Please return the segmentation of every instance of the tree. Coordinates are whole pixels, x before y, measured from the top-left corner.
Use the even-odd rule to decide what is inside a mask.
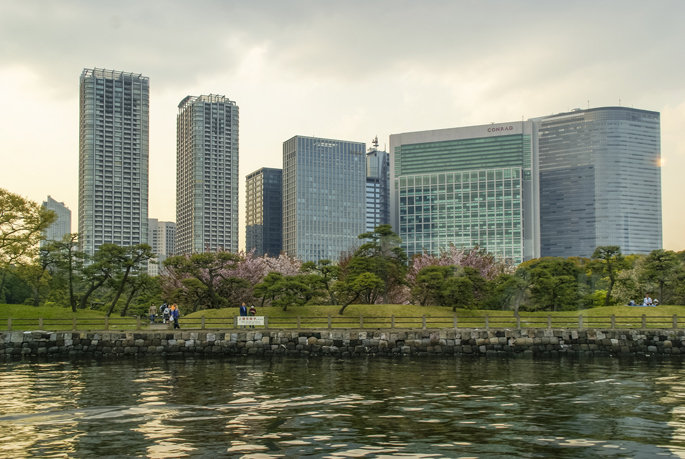
[[[328,293],[331,305],[337,305],[337,301],[333,287],[334,282],[341,276],[342,270],[340,266],[333,265],[332,261],[327,259],[318,260],[318,263],[310,262],[303,263],[301,270],[304,272],[313,272],[318,276],[314,278],[310,278],[310,283],[317,285]]]
[[[120,261],[124,256],[124,249],[117,245],[108,243],[100,246],[97,252],[93,256],[92,263],[82,269],[82,276],[87,285],[86,292],[81,296],[79,307],[84,310],[91,295],[100,288],[120,270]],[[76,311],[72,306],[72,311]]]
[[[626,268],[627,266],[625,258],[622,254],[619,246],[598,246],[595,250],[591,258],[594,260],[602,260],[600,271],[601,273],[609,277],[609,283],[605,300],[604,305],[609,307],[610,301],[611,293],[621,270]]]
[[[78,250],[79,241],[79,237],[78,233],[66,234],[61,241],[53,241],[52,245],[57,253],[56,258],[56,266],[66,273],[68,285],[69,297],[69,303],[74,313],[77,309],[77,300],[74,291],[77,278],[83,268],[87,255],[86,253]]]
[[[520,268],[513,275],[504,273],[499,275],[495,280],[496,285],[494,290],[493,301],[503,309],[513,308],[515,315],[518,315],[519,307],[525,296],[530,285],[530,272],[525,268]]]
[[[388,304],[390,288],[404,284],[407,270],[407,255],[400,245],[402,240],[392,229],[391,225],[378,225],[373,231],[360,234],[358,238],[366,241],[357,249],[351,262],[356,258],[366,258],[372,262],[367,264],[367,269],[383,281],[382,293],[384,303]]]
[[[164,266],[173,269],[176,275],[193,277],[197,279],[206,287],[211,307],[218,309],[227,301],[220,297],[217,290],[221,286],[221,282],[233,276],[228,275],[228,271],[236,269],[242,259],[239,255],[224,251],[197,253],[190,255],[183,255],[170,257],[164,260]]]
[[[156,283],[155,279],[151,277],[145,272],[137,272],[136,274],[129,277],[128,293],[126,302],[123,309],[120,313],[121,317],[125,317],[132,299],[137,295],[155,288]]]
[[[365,272],[352,278],[348,277],[344,282],[339,282],[335,285],[337,290],[345,300],[339,311],[339,315],[343,315],[344,311],[348,305],[355,301],[364,294],[384,287],[384,282],[374,274],[369,272]]]
[[[271,287],[272,305],[275,307],[281,307],[284,312],[289,305],[300,306],[306,304],[308,296],[311,296],[311,289],[303,282],[301,276],[284,276]]]
[[[275,291],[272,287],[279,281],[283,278],[283,274],[276,272],[270,272],[262,281],[262,282],[256,285],[253,292],[255,297],[261,299],[260,305],[262,308],[267,300],[273,300],[274,295]]]
[[[426,266],[418,272],[414,286],[411,291],[413,297],[422,307],[428,303],[435,304],[442,304],[441,294],[443,285],[447,279],[453,276],[453,267],[445,266]]]
[[[644,268],[644,275],[647,279],[652,280],[658,283],[659,295],[659,301],[663,303],[663,290],[665,285],[675,273],[675,269],[678,265],[678,259],[674,251],[666,251],[662,249],[658,249],[651,252],[646,258]]]
[[[8,267],[35,258],[39,242],[42,237],[42,233],[56,220],[57,216],[54,211],[48,210],[35,202],[1,188],[0,189],[0,269],[2,269],[2,276],[0,280],[0,292],[3,292]]]
[[[560,257],[545,257],[538,259],[530,260],[520,265],[519,269],[524,268],[529,270],[531,278],[531,293],[537,304],[555,311],[559,309],[570,309],[577,306],[578,294],[578,284],[577,279],[581,271],[574,262]]]
[[[38,258],[27,264],[22,264],[17,267],[17,274],[27,282],[33,288],[33,305],[36,307],[40,306],[40,301],[41,291],[48,287],[48,283],[51,277],[49,269],[57,264],[57,248],[52,244],[48,244],[40,249],[40,254]]]
[[[112,302],[106,315],[110,316],[114,309],[119,299],[125,288],[131,273],[139,270],[143,267],[147,265],[147,262],[156,256],[149,245],[145,244],[139,244],[134,246],[124,247],[115,261],[119,265],[123,271],[114,281],[116,291]]]
[[[444,300],[446,306],[451,306],[454,312],[458,308],[467,308],[473,300],[473,283],[468,277],[463,276],[461,277],[453,277],[448,279],[444,282],[441,290],[441,294]]]

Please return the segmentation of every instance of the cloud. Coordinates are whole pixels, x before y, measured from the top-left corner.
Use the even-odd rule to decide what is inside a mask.
[[[677,129],[667,128],[672,119],[681,120],[681,107],[685,100],[685,62],[680,58],[685,31],[681,25],[685,3],[671,0],[648,7],[637,1],[516,2],[504,1],[287,1],[123,1],[111,2],[88,1],[0,2],[0,81],[5,113],[0,131],[0,151],[33,151],[33,158],[12,158],[14,166],[28,171],[37,162],[52,165],[55,157],[63,157],[61,165],[77,162],[76,121],[78,78],[84,67],[101,67],[142,73],[151,78],[150,215],[174,220],[175,120],[178,102],[187,95],[218,93],[237,101],[240,108],[240,177],[263,166],[279,167],[282,141],[298,133],[368,142],[376,133],[383,145],[391,133],[507,121],[562,112],[570,108],[621,104],[663,112],[664,156],[669,160],[666,148],[678,136]],[[61,197],[75,210],[76,184],[59,182],[61,176],[73,181],[74,174],[46,175],[39,186],[0,173],[0,179],[42,199],[47,188],[62,189],[72,197]],[[664,172],[664,190],[683,195],[683,186]],[[676,224],[665,225],[666,240],[675,241]],[[50,134],[45,138],[22,134],[28,127]],[[678,211],[664,198],[664,214]]]

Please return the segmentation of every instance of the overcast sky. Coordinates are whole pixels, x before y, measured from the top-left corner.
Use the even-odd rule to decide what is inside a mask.
[[[581,108],[621,104],[661,112],[664,245],[666,249],[685,250],[685,215],[683,211],[685,158],[685,62],[683,58],[685,5],[684,1],[575,1],[571,2],[523,1],[251,1],[46,1],[0,0],[0,186],[40,202],[50,195],[72,209],[72,230],[77,231],[78,185],[78,85],[83,68],[103,68],[134,72],[150,77],[150,217],[175,221],[175,122],[178,104],[186,95],[220,94],[236,101],[240,108],[240,247],[244,246],[244,176],[261,167],[282,167],[282,142],[297,134],[367,142],[377,135],[382,148],[393,133],[511,121]]]

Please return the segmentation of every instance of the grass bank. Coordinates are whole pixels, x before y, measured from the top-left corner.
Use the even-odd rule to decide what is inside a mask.
[[[581,314],[585,317],[624,316],[639,316],[644,314],[650,317],[678,315],[682,317],[685,325],[685,306],[676,306],[664,305],[656,307],[639,307],[617,306],[601,307],[583,310],[552,312],[547,311],[529,312],[520,312],[521,316],[546,317],[550,314],[554,317],[577,317]],[[351,305],[345,308],[344,317],[357,317],[361,315],[368,317],[390,317],[390,315],[412,317],[420,317],[424,315],[428,317],[436,317],[453,316],[452,308],[435,306],[401,305]],[[338,316],[339,306],[300,306],[298,307],[289,307],[285,312],[281,308],[269,307],[257,308],[257,314],[272,317],[317,317]],[[238,314],[238,308],[224,308],[199,311],[191,314],[183,315],[188,318],[199,318],[204,315],[207,319],[212,318],[231,318]],[[460,317],[481,317],[485,315],[514,317],[514,311],[457,309],[456,314]]]

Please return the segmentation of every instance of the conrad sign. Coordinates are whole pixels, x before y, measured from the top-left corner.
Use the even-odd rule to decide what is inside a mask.
[[[511,125],[507,126],[495,127],[492,127],[488,128],[487,131],[489,133],[501,132],[508,131],[513,131],[514,127]]]

